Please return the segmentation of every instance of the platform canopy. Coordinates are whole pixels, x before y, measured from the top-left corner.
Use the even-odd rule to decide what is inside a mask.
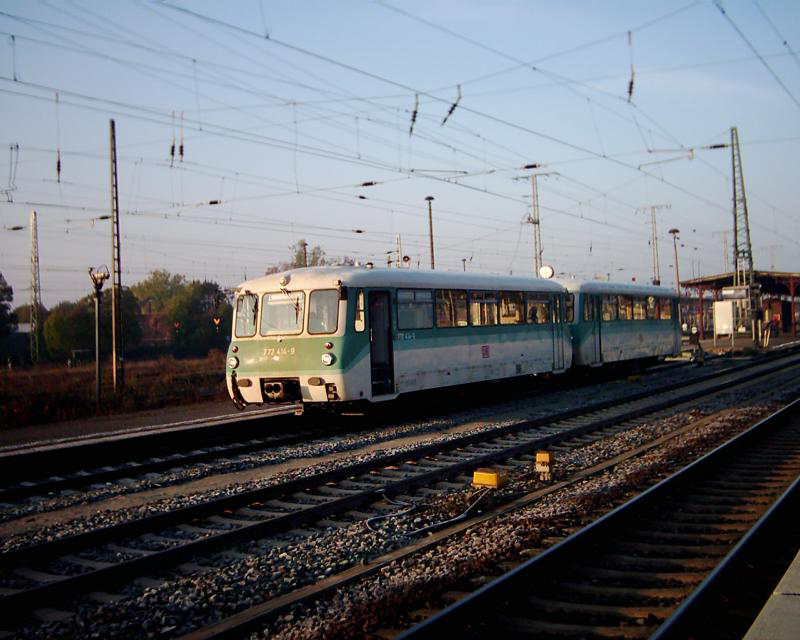
[[[796,297],[800,291],[800,272],[756,271],[754,273],[755,282],[761,285],[761,293],[776,296],[789,296],[793,293]],[[725,287],[730,287],[734,285],[734,272],[705,276],[688,280],[681,280],[680,285],[685,288],[696,289],[702,288],[707,291],[718,291]]]

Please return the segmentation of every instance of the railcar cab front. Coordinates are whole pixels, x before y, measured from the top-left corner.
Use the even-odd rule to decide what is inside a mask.
[[[347,289],[337,281],[315,279],[310,282],[285,274],[279,277],[269,276],[245,283],[236,292],[232,341],[229,349],[226,376],[230,397],[239,408],[247,404],[321,402],[339,399],[341,385],[338,376],[346,355],[344,317],[347,307]]]

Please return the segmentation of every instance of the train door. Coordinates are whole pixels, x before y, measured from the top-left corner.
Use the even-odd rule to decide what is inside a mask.
[[[553,333],[553,369],[557,371],[565,369],[564,342],[564,329],[562,308],[563,304],[563,299],[561,295],[551,296],[552,321]]]
[[[372,395],[376,396],[394,393],[394,381],[390,302],[390,295],[388,291],[369,291],[368,296],[368,310],[371,368]]]
[[[601,300],[599,296],[593,295],[587,295],[585,299],[585,304],[587,308],[587,312],[584,316],[589,327],[588,336],[588,343],[587,347],[590,360],[590,365],[600,365],[602,362],[601,339]]]

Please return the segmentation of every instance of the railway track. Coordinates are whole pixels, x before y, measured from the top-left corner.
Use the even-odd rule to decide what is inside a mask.
[[[531,451],[591,434],[601,438],[620,423],[679,404],[788,367],[796,366],[800,358],[794,356],[691,384],[689,389],[673,389],[623,404],[603,403],[588,410],[575,410],[547,420],[539,419],[430,445],[261,489],[9,552],[0,556],[0,585],[3,595],[0,601],[9,617],[23,623],[36,610],[51,603],[69,609],[72,596],[111,587],[245,542],[267,549],[281,544],[280,535],[322,522],[326,526],[339,526],[397,510],[395,506],[382,499],[383,495],[401,496],[431,485],[440,491],[451,486],[463,487],[472,469],[499,461],[510,470],[530,466]],[[419,495],[409,500],[425,499]]]
[[[780,574],[766,577],[767,592],[756,598],[742,579],[764,572],[753,569],[754,558],[775,555],[775,532],[793,533],[795,547],[787,550],[786,567],[800,544],[800,531],[796,519],[800,498],[800,399],[576,534],[401,635],[401,639],[460,637],[614,638],[679,638],[694,637],[741,638]],[[749,603],[749,614],[730,603]]]
[[[62,491],[78,491],[100,484],[161,472],[178,467],[231,457],[305,441],[321,434],[323,430],[308,424],[281,421],[280,417],[295,413],[294,409],[282,407],[258,412],[237,421],[211,421],[176,429],[169,426],[141,434],[137,433],[94,439],[88,443],[68,443],[64,446],[35,447],[21,452],[12,451],[0,453],[0,503],[11,504],[32,496],[43,496]],[[252,437],[264,426],[269,419],[269,433],[260,437]],[[42,477],[37,469],[47,469],[48,476]],[[187,442],[192,443],[197,448],[187,449]]]
[[[16,450],[0,451],[0,504],[13,504],[30,497],[39,498],[61,492],[77,492],[121,480],[129,482],[133,479],[174,469],[178,467],[205,463],[307,441],[317,437],[357,429],[352,423],[332,426],[329,421],[305,420],[301,422],[285,418],[296,413],[296,406],[280,406],[257,411],[250,415],[244,414],[240,421],[223,420],[184,425],[177,429],[169,427],[92,439],[88,442],[69,442],[41,447],[34,446]],[[725,374],[724,368],[696,379],[708,379]],[[267,435],[252,437],[267,427],[270,431]],[[750,367],[754,363],[744,363],[732,367]],[[42,476],[38,469],[47,469],[47,476]],[[193,443],[195,448],[187,449],[187,442]]]

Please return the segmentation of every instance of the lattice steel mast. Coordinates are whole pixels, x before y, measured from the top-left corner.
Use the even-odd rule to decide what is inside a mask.
[[[33,363],[38,362],[39,358],[39,341],[40,325],[39,310],[41,306],[41,293],[39,263],[37,215],[35,210],[30,215],[31,255],[30,311],[30,358]]]
[[[749,220],[743,175],[743,170],[738,138],[738,132],[736,127],[731,127],[733,193],[734,238],[733,243],[734,285],[752,285],[754,281],[754,273],[752,249],[750,235]]]
[[[111,201],[112,225],[112,343],[113,385],[115,393],[124,386],[124,341],[122,311],[121,260],[120,239],[116,148],[115,129],[115,121],[111,118],[110,123]]]

